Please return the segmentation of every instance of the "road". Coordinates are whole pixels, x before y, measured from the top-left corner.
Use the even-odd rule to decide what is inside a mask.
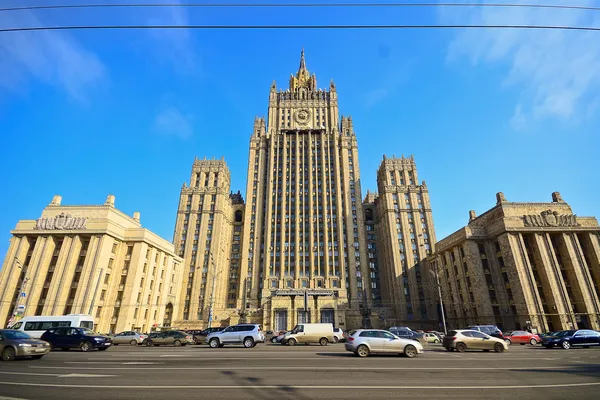
[[[234,346],[217,349],[200,346],[151,348],[123,346],[113,347],[104,352],[83,353],[77,351],[53,352],[40,360],[20,360],[13,362],[0,362],[0,398],[35,399],[153,399],[180,398],[285,400],[326,399],[454,398],[467,399],[568,399],[576,396],[578,400],[596,399],[600,389],[600,349],[549,350],[539,347],[511,345],[510,351],[501,354],[480,352],[450,353],[435,345],[428,345],[425,353],[413,359],[396,356],[374,356],[362,359],[344,351],[343,345],[285,347],[269,343],[250,349]]]

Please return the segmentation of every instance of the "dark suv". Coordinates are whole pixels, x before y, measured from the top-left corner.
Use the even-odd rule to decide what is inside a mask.
[[[112,344],[112,339],[107,336],[98,334],[86,328],[66,327],[61,327],[57,328],[51,328],[42,334],[41,339],[51,344],[52,348],[59,348],[66,350],[73,348],[78,348],[85,352],[97,349],[102,351],[108,349]]]
[[[471,326],[466,329],[478,331],[500,339],[504,340],[504,337],[502,332],[497,326],[493,325],[478,325],[474,326]]]

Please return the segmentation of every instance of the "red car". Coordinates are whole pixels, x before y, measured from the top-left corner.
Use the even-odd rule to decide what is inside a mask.
[[[509,344],[519,344],[523,345],[527,344],[536,345],[541,342],[541,338],[537,334],[533,334],[526,331],[511,331],[513,332],[508,332],[504,334],[504,340]]]

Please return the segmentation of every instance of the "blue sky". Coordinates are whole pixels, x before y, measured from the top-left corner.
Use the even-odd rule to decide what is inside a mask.
[[[92,31],[0,33],[0,166],[2,171],[0,205],[0,258],[5,256],[11,231],[19,219],[36,219],[55,193],[63,196],[63,204],[102,204],[109,193],[116,196],[116,207],[129,214],[140,210],[142,225],[171,241],[180,187],[188,179],[194,157],[225,157],[232,174],[232,190],[245,192],[248,146],[254,117],[266,114],[270,83],[286,89],[290,73],[297,71],[300,49],[305,48],[308,69],[316,74],[320,88],[335,80],[342,114],[352,116],[358,138],[363,194],[376,188],[376,170],[383,155],[415,154],[420,178],[428,182],[438,240],[466,224],[470,208],[480,213],[495,205],[495,193],[502,190],[509,201],[551,201],[551,192],[558,190],[578,215],[600,216],[599,139],[600,71],[600,36],[595,32],[467,30],[193,30],[102,30]],[[0,27],[53,25],[118,24],[371,24],[533,23],[600,26],[600,12],[512,9],[240,9],[162,9],[60,10],[0,13]],[[3,0],[2,7],[35,3]],[[591,0],[580,0],[578,5],[594,4]]]

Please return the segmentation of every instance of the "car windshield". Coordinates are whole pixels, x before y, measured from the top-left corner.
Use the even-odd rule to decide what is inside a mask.
[[[5,330],[7,331],[2,331],[2,335],[6,338],[12,340],[24,340],[31,339],[31,337],[27,334],[23,332],[16,330]]]
[[[80,332],[82,335],[95,336],[99,335],[99,334],[89,329],[83,328],[82,329],[81,327]]]
[[[564,330],[566,331],[561,331],[554,334],[553,336],[558,337],[572,336],[577,331],[573,330]]]

